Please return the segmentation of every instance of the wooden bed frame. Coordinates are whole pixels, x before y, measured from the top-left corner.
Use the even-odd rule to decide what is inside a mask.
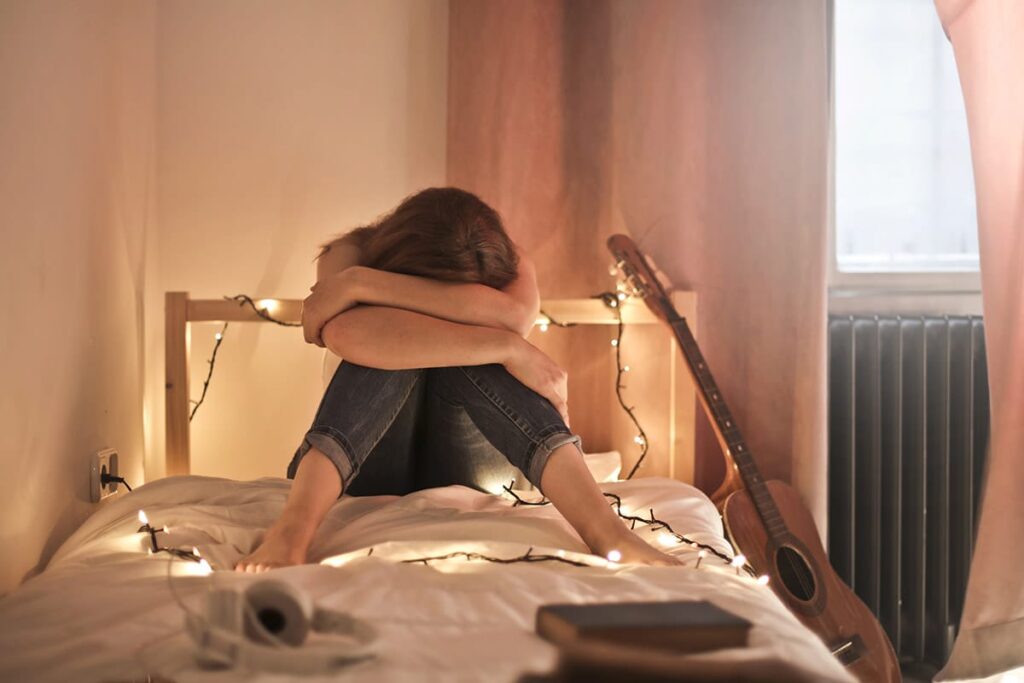
[[[166,427],[165,472],[168,476],[190,474],[189,379],[190,323],[235,322],[268,323],[247,306],[225,299],[190,299],[187,292],[166,292],[165,297],[165,405]],[[669,368],[664,386],[653,389],[667,393],[669,477],[693,483],[694,447],[693,436],[696,401],[691,379],[686,369],[673,336],[666,327],[665,334],[669,341],[664,347],[663,363]],[[541,308],[556,321],[579,325],[617,325],[616,315],[599,299],[546,299]],[[258,303],[272,307],[272,317],[285,322],[300,322],[302,301],[287,299],[260,299]],[[625,324],[661,324],[641,301],[627,300],[622,304],[621,313]],[[671,296],[678,312],[689,320],[691,329],[696,330],[696,293],[676,291]],[[542,315],[537,324],[548,321]]]

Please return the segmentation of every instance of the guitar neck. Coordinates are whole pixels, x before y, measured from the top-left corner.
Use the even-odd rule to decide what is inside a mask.
[[[674,314],[669,321],[693,379],[701,402],[717,436],[727,460],[734,464],[744,485],[748,490],[769,535],[775,537],[787,532],[786,526],[778,509],[767,488],[745,440],[727,406],[685,318]]]

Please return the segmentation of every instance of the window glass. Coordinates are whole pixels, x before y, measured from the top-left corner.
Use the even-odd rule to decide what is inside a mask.
[[[964,107],[951,44],[944,35],[932,0],[835,0],[835,244],[839,271],[850,272],[977,271],[978,265],[976,213],[969,144]]]

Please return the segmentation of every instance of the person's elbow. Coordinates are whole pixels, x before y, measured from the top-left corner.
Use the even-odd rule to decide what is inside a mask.
[[[510,318],[510,322],[509,329],[524,338],[528,336],[534,325],[537,319],[539,311],[539,306],[525,305],[521,303],[515,303],[512,307]]]

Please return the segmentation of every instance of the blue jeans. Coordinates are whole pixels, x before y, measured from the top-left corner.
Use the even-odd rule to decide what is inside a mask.
[[[338,469],[346,495],[404,494],[425,488],[457,483],[486,491],[510,482],[520,472],[539,489],[542,472],[552,451],[570,442],[580,448],[581,438],[571,433],[551,403],[515,379],[501,364],[391,371],[362,366],[342,361],[325,393],[312,424],[288,467],[287,477],[294,478],[300,460],[312,446],[324,453]]]

